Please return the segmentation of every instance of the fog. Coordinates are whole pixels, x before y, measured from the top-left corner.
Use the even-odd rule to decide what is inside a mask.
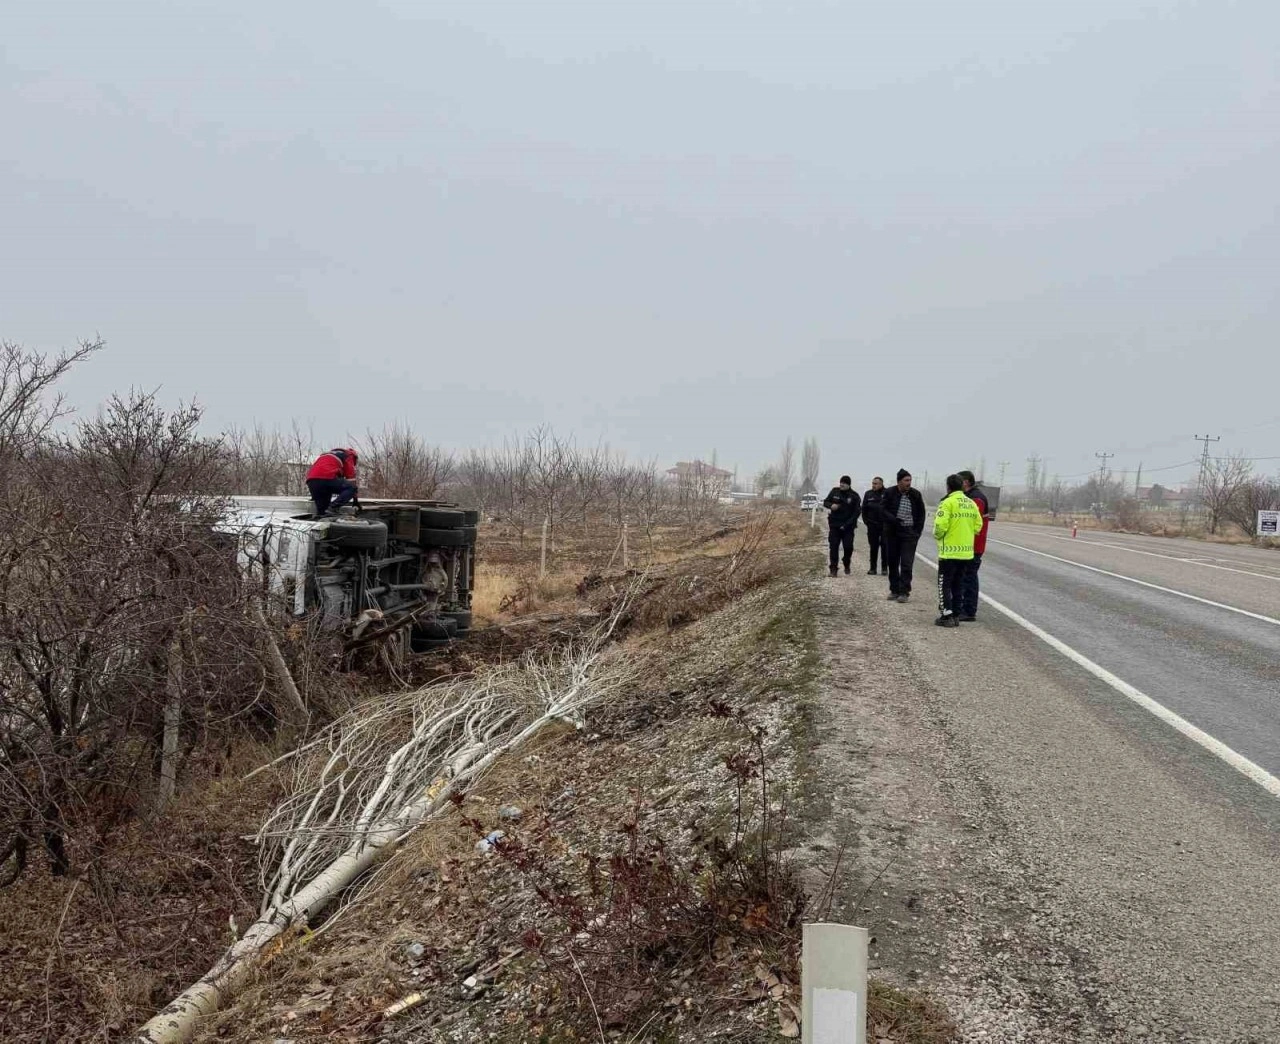
[[[0,338],[50,350],[98,335],[109,345],[67,383],[72,405],[91,412],[108,392],[136,385],[205,403],[209,426],[304,423],[325,443],[401,417],[444,446],[490,445],[539,423],[663,463],[704,456],[751,474],[787,437],[817,436],[828,475],[933,471],[1008,459],[1013,482],[1037,452],[1064,478],[1091,470],[1104,450],[1115,469],[1172,465],[1198,456],[1192,434],[1224,434],[1214,450],[1280,457],[1277,188],[1280,184],[1280,8],[1265,2],[820,2],[390,2],[356,5],[205,3],[10,3],[0,15],[0,120],[8,133],[0,178]]]

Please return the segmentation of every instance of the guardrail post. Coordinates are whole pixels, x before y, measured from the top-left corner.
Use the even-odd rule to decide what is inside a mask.
[[[803,924],[802,948],[802,1044],[866,1044],[867,961],[869,934],[865,928],[829,923]]]

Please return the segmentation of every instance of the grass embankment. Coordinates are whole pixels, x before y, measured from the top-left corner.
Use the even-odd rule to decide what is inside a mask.
[[[483,534],[477,609],[499,626],[420,664],[436,673],[482,668],[486,655],[509,658],[537,642],[563,641],[601,615],[627,585],[637,589],[616,653],[628,662],[630,681],[621,695],[589,716],[585,729],[556,726],[503,760],[444,817],[421,830],[340,917],[275,953],[256,983],[204,1029],[203,1039],[326,1041],[768,1040],[797,1033],[799,929],[805,905],[791,857],[819,793],[809,755],[821,665],[801,575],[811,567],[810,533],[794,514],[741,514],[700,536],[673,529],[657,535],[643,577],[609,568],[610,539],[563,541],[542,584],[537,582],[537,551],[500,532]],[[241,778],[277,751],[246,746],[190,768],[178,806],[140,829],[126,861],[107,868],[102,887],[30,874],[7,899],[5,955],[20,957],[0,1012],[5,1041],[120,1039],[205,969],[257,911],[256,854],[246,840],[290,783],[285,770]],[[873,1040],[934,1044],[946,1022],[922,1000],[876,985],[870,998]],[[522,627],[534,642],[486,642],[485,635],[528,623],[531,612],[553,622]],[[507,837],[488,855],[476,851],[477,839],[497,828]]]

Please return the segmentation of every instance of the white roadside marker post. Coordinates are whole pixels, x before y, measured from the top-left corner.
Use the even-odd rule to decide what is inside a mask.
[[[811,529],[816,527],[816,516],[817,506],[816,504],[811,507]]]
[[[867,969],[869,934],[865,928],[829,923],[803,924],[802,948],[802,1044],[866,1044]]]

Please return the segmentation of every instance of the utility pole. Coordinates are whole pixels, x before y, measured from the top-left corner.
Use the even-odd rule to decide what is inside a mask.
[[[1026,458],[1027,466],[1027,483],[1029,492],[1033,495],[1037,493],[1041,485],[1041,459],[1038,455]]]
[[[1204,498],[1204,489],[1208,471],[1210,443],[1220,441],[1221,436],[1204,436],[1194,435],[1195,440],[1204,443],[1200,464],[1197,486],[1197,499],[1203,506]]]
[[[1007,461],[999,461],[1000,473],[1000,482],[1001,488],[1005,483],[1005,478],[1007,470],[1011,462]]]
[[[1143,462],[1140,461],[1135,478],[1134,495],[1136,498],[1139,493],[1141,478],[1143,467]]]
[[[1106,478],[1107,468],[1107,461],[1116,455],[1112,453],[1102,452],[1100,453],[1095,453],[1095,457],[1101,460],[1098,483],[1100,491]]]

